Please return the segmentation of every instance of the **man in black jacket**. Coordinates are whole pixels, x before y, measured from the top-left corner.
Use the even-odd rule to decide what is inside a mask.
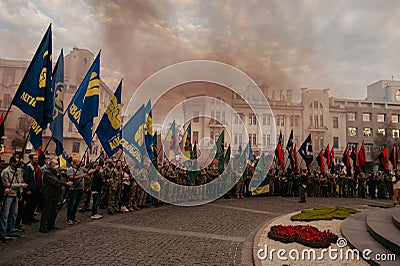
[[[43,176],[43,197],[44,199],[39,231],[43,233],[48,233],[50,229],[55,229],[55,223],[58,201],[62,191],[61,186],[72,186],[73,182],[72,181],[64,182],[60,180],[60,175],[55,168],[58,164],[57,160],[54,159],[50,161],[49,168],[45,172]]]
[[[299,193],[300,199],[299,203],[305,203],[306,201],[306,194],[305,196],[307,181],[307,170],[305,169],[303,169],[300,176],[299,181]]]

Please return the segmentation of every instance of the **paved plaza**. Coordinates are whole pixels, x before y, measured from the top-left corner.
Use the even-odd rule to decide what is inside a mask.
[[[80,224],[72,226],[65,225],[65,212],[59,215],[57,225],[61,228],[44,235],[38,232],[38,224],[25,226],[25,231],[19,239],[14,239],[0,245],[0,265],[86,265],[90,264],[105,265],[254,265],[252,251],[254,238],[257,232],[265,226],[270,220],[283,214],[319,206],[336,205],[363,209],[367,204],[386,203],[390,204],[390,200],[377,200],[354,198],[308,198],[306,203],[298,203],[298,198],[288,197],[257,197],[241,199],[221,199],[205,205],[193,207],[181,207],[166,205],[155,208],[147,208],[130,213],[109,215],[105,214],[103,219],[90,221],[89,212],[79,214]]]

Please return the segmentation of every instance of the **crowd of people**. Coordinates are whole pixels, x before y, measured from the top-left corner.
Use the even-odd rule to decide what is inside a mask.
[[[147,206],[158,207],[161,202],[143,189],[141,180],[148,185],[158,195],[170,202],[179,202],[181,193],[185,192],[185,187],[194,186],[198,188],[196,195],[220,195],[226,198],[240,198],[253,196],[249,188],[252,179],[261,178],[255,174],[255,168],[249,164],[243,172],[236,169],[228,171],[218,184],[208,188],[201,185],[209,184],[220,176],[219,168],[212,166],[201,170],[191,177],[187,171],[167,162],[157,165],[158,171],[168,182],[159,180],[156,186],[149,184],[155,180],[148,177],[151,171],[148,166],[143,167],[140,171],[128,166],[124,160],[101,160],[85,164],[78,160],[70,158],[71,167],[64,171],[59,168],[57,159],[47,160],[44,165],[39,166],[37,155],[30,154],[28,163],[23,164],[15,157],[10,158],[8,166],[1,171],[1,187],[0,203],[1,207],[0,236],[2,242],[19,236],[14,232],[23,231],[22,225],[30,225],[39,221],[39,232],[46,233],[57,228],[55,223],[58,212],[66,203],[67,208],[66,221],[67,225],[79,224],[76,215],[78,211],[85,212],[90,211],[90,219],[97,219],[103,218],[98,209],[105,209],[109,216],[118,213],[135,211]],[[306,202],[305,194],[309,197],[356,197],[378,199],[393,198],[393,204],[399,203],[400,183],[397,176],[380,171],[373,173],[356,172],[352,174],[348,174],[337,168],[326,173],[304,169],[297,171],[274,169],[270,169],[262,183],[266,188],[261,195],[266,196],[300,197],[300,202]],[[183,186],[179,189],[167,187],[173,183]],[[41,213],[40,220],[35,217],[36,213]],[[197,200],[194,196],[188,200]]]

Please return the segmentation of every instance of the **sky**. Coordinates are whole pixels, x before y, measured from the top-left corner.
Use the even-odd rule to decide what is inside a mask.
[[[197,59],[209,59],[231,64],[246,73],[260,85],[264,84],[275,89],[298,89],[305,87],[312,89],[329,88],[332,96],[343,98],[365,98],[367,85],[382,79],[400,80],[400,57],[397,53],[400,47],[400,0],[358,0],[303,0],[293,1],[285,0],[213,1],[167,0],[131,1],[127,0],[113,1],[99,0],[95,1],[49,0],[26,1],[20,0],[0,0],[0,58],[9,59],[30,60],[49,24],[52,23],[53,35],[53,58],[57,58],[61,47],[66,55],[75,47],[89,49],[95,54],[102,49],[101,77],[113,91],[120,79],[124,77],[125,97],[130,94],[150,75],[163,68],[175,63]]]

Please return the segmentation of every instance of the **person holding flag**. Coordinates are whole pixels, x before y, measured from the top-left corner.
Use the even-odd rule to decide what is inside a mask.
[[[311,133],[310,133],[299,149],[298,151],[301,157],[302,157],[306,164],[307,169],[309,169],[313,161],[313,153],[312,142]]]
[[[277,165],[280,166],[281,169],[283,169],[284,159],[283,141],[282,133],[280,130],[280,132],[277,146],[275,150],[275,155],[277,159]],[[290,137],[289,140],[290,142]]]

